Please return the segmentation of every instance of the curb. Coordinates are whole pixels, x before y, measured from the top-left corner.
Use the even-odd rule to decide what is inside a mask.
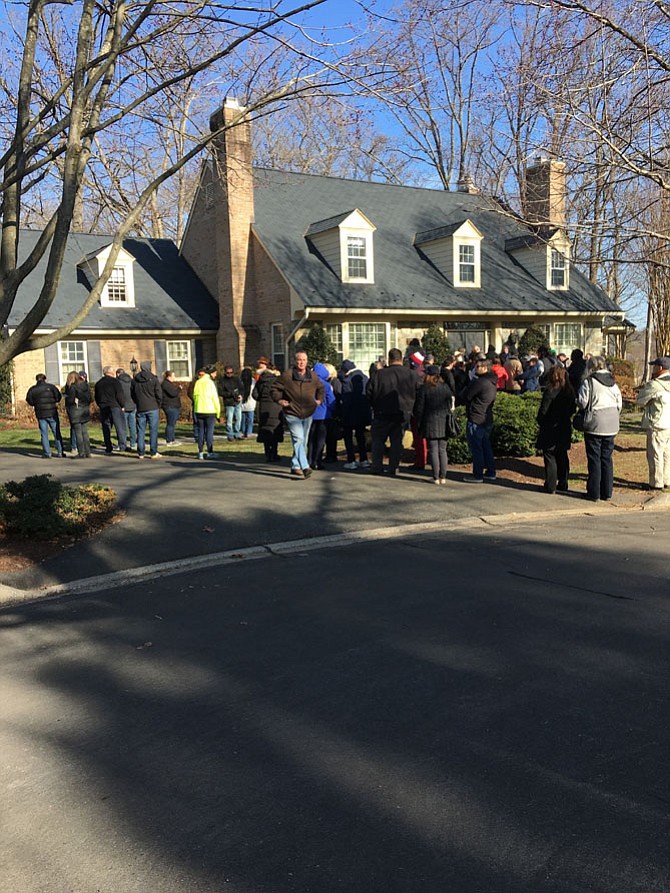
[[[429,521],[388,527],[367,529],[340,534],[286,541],[232,550],[154,564],[48,586],[31,590],[22,590],[0,584],[0,608],[17,606],[68,595],[84,595],[110,588],[150,579],[159,579],[209,567],[230,565],[252,560],[302,555],[321,550],[363,543],[408,538],[427,533],[444,532],[444,521]],[[670,508],[670,494],[663,493],[652,497],[641,505],[622,507],[594,504],[586,508],[555,510],[551,512],[551,518],[604,514],[610,515],[633,512],[660,511]],[[536,512],[518,512],[489,516],[474,516],[469,520],[468,530],[482,530],[492,527],[508,526],[512,523],[526,523],[538,517]]]

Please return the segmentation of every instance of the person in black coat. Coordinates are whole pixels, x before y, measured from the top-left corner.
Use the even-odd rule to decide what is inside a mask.
[[[491,438],[493,427],[493,408],[497,393],[497,377],[490,371],[488,363],[485,359],[478,359],[474,365],[475,377],[459,396],[459,402],[465,403],[467,416],[466,437],[473,460],[473,476],[462,478],[467,483],[482,483],[486,480],[492,481],[496,479],[496,473]]]
[[[91,458],[91,449],[89,431],[91,396],[90,388],[87,380],[74,371],[68,375],[65,392],[65,405],[71,427],[74,431],[78,458]]]
[[[417,393],[414,411],[418,431],[426,438],[428,446],[428,456],[432,469],[434,483],[446,485],[447,467],[448,463],[446,434],[447,418],[451,411],[454,394],[447,382],[442,379],[439,368],[433,365],[425,366],[424,383]]]
[[[569,465],[568,453],[571,447],[572,429],[572,417],[576,408],[574,391],[563,367],[554,365],[547,374],[547,384],[537,416],[539,431],[536,445],[543,453],[545,477],[544,488],[546,492],[553,494],[558,490],[564,492],[568,490]]]
[[[339,375],[339,380],[341,388],[340,397],[340,415],[342,423],[343,436],[347,453],[346,469],[368,468],[370,464],[367,457],[366,434],[366,427],[371,424],[372,416],[370,404],[366,394],[369,379],[362,370],[358,369],[353,361],[347,359],[342,362]],[[359,461],[356,461],[356,448],[358,449]]]
[[[58,457],[63,458],[65,454],[58,413],[57,405],[62,399],[61,393],[56,386],[47,382],[45,373],[38,373],[36,377],[36,384],[29,388],[26,397],[26,402],[34,408],[35,414],[40,432],[44,458],[51,458],[51,450],[49,442],[49,429],[53,433]]]
[[[256,364],[259,375],[251,395],[257,402],[258,421],[257,442],[262,443],[264,447],[266,462],[279,462],[278,445],[284,438],[283,412],[281,407],[271,396],[272,388],[279,374],[266,357],[260,357]]]

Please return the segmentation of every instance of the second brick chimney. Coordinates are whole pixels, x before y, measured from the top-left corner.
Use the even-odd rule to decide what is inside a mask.
[[[540,155],[526,171],[526,198],[525,217],[528,222],[545,226],[552,226],[565,229],[566,223],[566,184],[565,163]]]

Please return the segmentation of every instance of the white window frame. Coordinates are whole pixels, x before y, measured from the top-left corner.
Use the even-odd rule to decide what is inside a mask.
[[[135,307],[135,301],[132,263],[122,262],[115,263],[111,276],[104,287],[101,296],[101,307],[110,308],[122,308]],[[110,299],[110,287],[114,288],[114,275],[116,271],[123,271],[124,281],[124,300]]]
[[[189,381],[193,378],[192,361],[192,345],[190,341],[186,339],[173,339],[171,340],[166,340],[166,355],[167,369],[174,371],[175,362],[183,363],[185,359],[187,366],[187,374],[183,376],[179,375],[174,376],[179,380],[184,381]],[[170,345],[185,345],[186,349],[186,356],[177,358],[171,357],[170,352]]]
[[[324,331],[328,334],[338,355],[338,367],[345,358],[343,350],[344,341],[343,328],[343,323],[324,323],[323,326]]]
[[[76,339],[68,339],[58,342],[58,354],[59,374],[60,386],[64,385],[68,372],[64,372],[64,365],[71,366],[75,366],[78,368],[68,371],[78,371],[83,368],[88,373],[87,341]],[[83,360],[76,360],[70,361],[63,357],[63,346],[71,344],[82,345]]]
[[[548,255],[547,288],[553,290],[567,290],[569,286],[569,261],[565,254],[556,247],[548,246]],[[554,273],[562,272],[562,282],[554,284]],[[560,257],[561,263],[555,263]]]
[[[454,255],[453,270],[454,282],[457,287],[468,288],[477,288],[481,287],[481,260],[480,239],[468,238],[455,238],[454,243]],[[462,264],[461,257],[461,249],[472,249],[473,258],[473,262],[462,263],[470,269],[474,268],[474,280],[464,279],[461,276]]]
[[[563,351],[569,355],[574,348],[582,349],[583,341],[583,327],[581,323],[577,322],[561,322],[559,323],[554,323],[554,337],[551,343],[552,348],[558,353]],[[558,333],[559,329],[564,330],[568,327],[572,328],[575,327],[579,330],[579,335],[575,344],[571,336],[569,345],[566,338],[559,338]]]
[[[342,281],[346,283],[353,283],[370,284],[374,283],[373,233],[368,230],[342,228],[340,232],[340,244],[342,263]],[[349,260],[361,260],[365,261],[365,276],[349,275]],[[363,240],[364,246],[364,254],[349,258],[349,239]]]
[[[286,369],[286,358],[284,338],[283,327],[282,323],[270,323],[270,341],[272,364],[278,369],[282,370]],[[282,348],[281,352],[275,350],[276,339],[277,335],[279,340],[278,342]],[[282,359],[280,363],[276,360],[280,355]]]

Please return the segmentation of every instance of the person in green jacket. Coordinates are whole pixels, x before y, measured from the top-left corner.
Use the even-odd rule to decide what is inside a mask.
[[[646,431],[647,439],[647,456],[649,472],[649,489],[661,490],[665,487],[670,489],[670,357],[660,357],[651,362],[652,370],[652,379],[640,389],[636,401],[638,406],[644,407],[642,426]]]
[[[205,458],[204,448],[206,440],[207,448],[207,458],[214,458],[214,452],[213,443],[215,422],[220,418],[221,410],[219,395],[214,379],[216,375],[216,369],[212,365],[198,371],[198,377],[193,389],[193,404],[194,420],[197,426],[198,456],[201,460]]]

